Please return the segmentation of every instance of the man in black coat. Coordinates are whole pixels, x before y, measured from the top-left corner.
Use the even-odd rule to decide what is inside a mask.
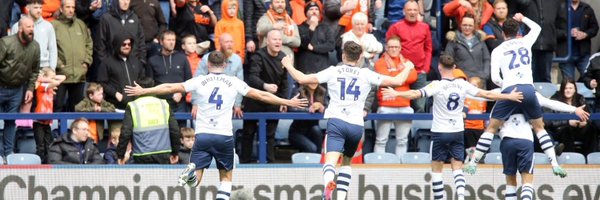
[[[100,153],[93,139],[89,138],[89,122],[85,118],[81,118],[74,121],[71,125],[71,132],[63,135],[58,138],[51,144],[48,156],[48,164],[104,164],[105,162]]]
[[[301,44],[297,56],[297,69],[304,73],[315,73],[327,68],[329,65],[329,52],[334,50],[335,46],[335,39],[329,27],[321,23],[321,12],[318,4],[314,2],[309,2],[305,8],[305,13],[308,19],[298,27],[301,40]]]

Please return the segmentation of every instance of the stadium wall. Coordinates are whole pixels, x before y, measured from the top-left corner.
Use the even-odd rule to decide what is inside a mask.
[[[170,166],[158,165],[142,166],[138,165],[124,166],[84,166],[49,165],[45,166],[0,166],[0,200],[31,199],[61,199],[65,200],[76,199],[93,199],[97,200],[112,199],[142,200],[149,199],[214,199],[218,186],[218,172],[214,169],[206,170],[201,187],[194,189],[176,186],[176,178],[184,166]],[[242,165],[234,171],[233,193],[242,191],[258,200],[274,199],[315,200],[319,199],[323,188],[321,174],[321,165],[309,164],[280,164],[258,165]],[[431,177],[429,165],[357,165],[353,167],[353,176],[348,199],[386,200],[391,199],[432,199],[430,184]],[[535,172],[535,191],[536,199],[588,199],[598,200],[600,196],[600,165],[565,165],[570,175],[563,179],[553,176],[549,165],[537,165]],[[503,199],[504,180],[501,165],[481,165],[475,176],[466,175],[467,183],[466,192],[468,199]],[[447,165],[444,176],[447,200],[452,200],[453,185],[452,174]]]

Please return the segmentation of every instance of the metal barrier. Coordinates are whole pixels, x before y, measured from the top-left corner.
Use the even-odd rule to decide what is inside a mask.
[[[10,119],[55,119],[59,121],[61,134],[68,132],[68,120],[71,120],[83,117],[88,119],[107,120],[122,120],[124,113],[57,113],[47,114],[25,113],[0,113],[0,120]],[[323,114],[293,113],[252,113],[246,112],[244,115],[243,119],[250,120],[258,120],[259,124],[258,136],[259,144],[258,155],[260,163],[266,163],[266,120],[273,119],[313,120],[319,120],[323,119]],[[373,113],[366,116],[365,120],[432,120],[432,113],[400,114],[379,114]],[[578,119],[574,114],[561,114],[549,113],[544,115],[544,119],[555,120]],[[489,114],[469,114],[466,119],[489,119]],[[175,117],[178,119],[190,120],[192,116],[188,113],[175,113]],[[589,120],[600,120],[600,113],[592,113]]]

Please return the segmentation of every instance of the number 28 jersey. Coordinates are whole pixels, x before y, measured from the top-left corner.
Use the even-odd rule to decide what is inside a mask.
[[[324,118],[336,118],[355,125],[364,126],[363,115],[364,103],[373,85],[378,86],[382,83],[382,78],[379,74],[366,68],[361,68],[344,65],[337,66],[332,66],[317,73],[317,78],[320,83],[327,83],[328,92],[330,99],[329,106],[325,111]]]
[[[194,91],[197,95],[198,111],[198,115],[195,121],[195,126],[196,134],[201,133],[207,133],[232,136],[232,109],[237,95],[240,94],[245,96],[249,90],[249,86],[247,84],[236,77],[230,76],[223,74],[211,74],[205,75],[201,75],[193,78],[187,81],[183,84],[185,89],[187,92]]]
[[[451,133],[464,131],[464,123],[462,115],[465,100],[467,95],[475,96],[480,90],[480,89],[472,85],[461,78],[452,80],[444,79],[438,81],[434,81],[423,88],[419,89],[423,97],[433,97],[433,118],[431,130],[432,132],[445,133]]]

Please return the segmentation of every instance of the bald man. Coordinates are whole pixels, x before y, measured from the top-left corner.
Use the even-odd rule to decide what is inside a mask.
[[[38,75],[40,59],[40,48],[38,43],[33,39],[34,35],[34,22],[32,18],[24,15],[19,22],[19,29],[18,33],[10,36],[3,37],[0,41],[0,113],[17,113],[18,109],[22,102],[29,103],[33,98],[34,85]],[[15,124],[14,120],[4,120],[4,128],[3,141],[0,145],[0,156],[5,157],[14,153],[15,130]],[[28,90],[23,98],[23,89]]]
[[[234,43],[232,35],[228,33],[222,33],[219,39],[220,46],[220,50],[227,58],[226,62],[226,66],[224,70],[225,75],[234,76],[241,80],[244,80],[244,76],[242,60],[240,56],[234,53]],[[210,53],[204,55],[199,66],[194,74],[195,76],[208,74],[208,57]],[[235,101],[233,111],[233,116],[237,118],[243,117],[243,112],[241,108],[242,100],[242,95],[238,95]],[[193,101],[198,98],[192,97],[192,115],[194,119],[196,118],[197,108],[197,102]]]

